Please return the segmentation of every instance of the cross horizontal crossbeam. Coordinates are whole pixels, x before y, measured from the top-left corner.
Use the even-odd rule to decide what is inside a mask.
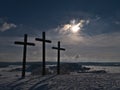
[[[64,48],[52,47],[52,49],[61,50],[65,51],[65,49]]]
[[[46,40],[38,38],[34,39],[37,41],[48,42],[46,43],[51,43],[51,41],[50,40]]]
[[[30,42],[24,43],[26,42],[15,41],[15,44],[23,45],[26,44],[31,46],[35,46],[35,44],[33,43],[28,43]]]

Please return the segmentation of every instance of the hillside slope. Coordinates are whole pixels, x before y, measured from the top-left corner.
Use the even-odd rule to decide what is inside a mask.
[[[14,78],[10,78],[0,77],[0,79],[2,82],[0,84],[0,90],[120,90],[120,74],[111,74],[113,73],[106,74],[108,73],[103,74],[99,74],[85,73],[79,73],[81,74],[71,75],[47,75],[43,77],[44,76],[28,76],[24,79],[20,79],[16,77]]]

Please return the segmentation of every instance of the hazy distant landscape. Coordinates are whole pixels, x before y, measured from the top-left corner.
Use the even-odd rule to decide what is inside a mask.
[[[107,73],[120,73],[120,62],[75,62],[77,63],[70,62],[72,63],[65,62],[61,62],[61,68],[62,70],[66,68],[67,69],[69,70],[74,68],[76,71],[76,72],[82,69],[80,68],[82,67],[86,67],[91,69],[89,70],[105,70],[109,72]],[[0,68],[5,68],[10,67],[14,66],[13,67],[15,66],[19,66],[18,70],[17,68],[16,71],[19,70],[17,71],[22,71],[22,63],[20,62],[0,62]],[[40,68],[38,69],[42,68],[42,62],[27,62],[26,67],[27,67],[26,71],[28,72],[32,72],[34,70]],[[49,69],[50,67],[51,69],[56,70],[57,67],[56,66],[57,63],[55,62],[46,62],[46,66],[47,65],[46,67]],[[68,67],[65,66],[67,65]],[[40,71],[42,72],[41,69]]]
[[[88,65],[89,66],[89,65],[94,65],[94,66],[120,66],[120,62],[73,62],[73,63],[76,63],[81,65]],[[8,66],[8,65],[21,65],[22,64],[22,62],[0,62],[0,67]],[[27,62],[27,65],[42,64],[42,62]],[[46,62],[46,64],[50,64],[53,65],[53,64],[56,64],[56,62]],[[61,63],[68,63],[68,62],[61,62]],[[72,63],[72,62],[71,62]]]

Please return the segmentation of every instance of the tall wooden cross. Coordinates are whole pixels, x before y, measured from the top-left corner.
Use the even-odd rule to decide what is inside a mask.
[[[57,74],[60,74],[60,50],[66,51],[65,50],[65,49],[60,47],[60,41],[58,41],[58,47],[52,47],[52,49],[54,49],[58,50],[58,54],[57,61]]]
[[[46,48],[46,44],[44,43],[51,43],[53,41],[47,40],[46,41],[46,37],[45,32],[42,32],[42,38],[37,38],[34,40],[39,41],[43,42],[42,43],[42,56],[43,54],[42,59],[43,59],[42,66],[42,75],[45,75],[46,73],[45,68],[46,62],[45,64],[46,58],[45,59],[46,55],[45,56],[46,52],[45,54]]]
[[[27,45],[34,46],[36,45],[33,43],[27,42],[27,34],[24,34],[24,41],[23,42],[19,41],[15,41],[15,44],[23,45],[24,46],[23,51],[23,58],[22,71],[22,78],[26,77],[25,76],[26,64],[26,57],[27,49]]]

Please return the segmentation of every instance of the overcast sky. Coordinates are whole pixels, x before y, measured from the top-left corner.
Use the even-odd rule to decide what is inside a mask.
[[[41,42],[34,41],[36,37],[42,38],[42,32],[45,31],[46,33],[46,38],[50,40],[52,40],[52,44],[47,44],[47,57],[46,57],[48,61],[56,61],[56,51],[51,49],[52,46],[57,46],[57,41],[61,41],[61,46],[65,48],[66,48],[66,52],[62,51],[61,54],[61,61],[74,62],[90,62],[97,61],[101,62],[106,61],[119,62],[120,60],[120,0],[1,0],[0,3],[0,61],[22,61],[22,57],[23,47],[24,46],[14,45],[14,41],[23,41],[23,37],[26,32],[28,35],[28,40],[29,42],[33,42],[37,45],[34,47],[28,47],[27,56],[27,61],[41,61],[42,57]]]

